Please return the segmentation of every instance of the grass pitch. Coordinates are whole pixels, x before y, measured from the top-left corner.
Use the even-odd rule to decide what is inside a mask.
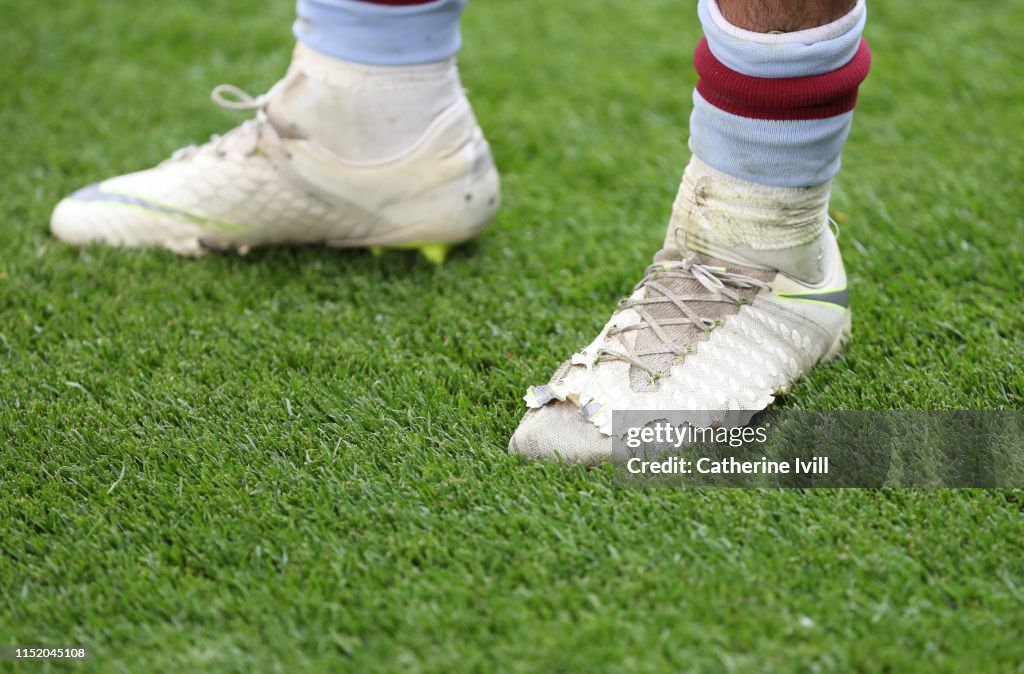
[[[693,75],[688,52],[700,33],[692,6],[675,0],[474,2],[465,20],[464,78],[504,176],[504,207],[492,229],[437,270],[412,255],[287,248],[189,262],[165,253],[71,248],[48,239],[47,218],[58,197],[83,184],[155,163],[179,147],[241,120],[210,105],[205,93],[222,80],[261,92],[283,72],[289,57],[291,4],[235,0],[47,3],[0,0],[0,130],[0,553],[0,644],[89,644],[95,672],[169,671],[1008,672],[1024,668],[1024,512],[1019,491],[649,492],[612,489],[610,473],[525,463],[504,453],[528,384],[543,382],[558,363],[593,337],[659,245],[682,167]],[[872,1],[868,33],[875,55],[832,202],[854,294],[854,339],[843,358],[801,382],[784,404],[809,408],[1020,408],[1024,389],[1021,121],[1024,3],[906,2]]]

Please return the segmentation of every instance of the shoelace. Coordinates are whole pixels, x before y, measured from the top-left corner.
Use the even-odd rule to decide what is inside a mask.
[[[269,92],[254,97],[242,89],[231,84],[219,84],[211,92],[211,100],[219,106],[228,110],[250,111],[255,110],[260,111],[264,110],[270,98]]]
[[[740,291],[755,289],[771,289],[767,283],[743,274],[728,272],[725,268],[702,263],[698,255],[683,248],[685,252],[682,260],[657,262],[648,267],[643,278],[633,290],[650,289],[645,298],[622,300],[617,311],[632,309],[640,316],[640,321],[626,326],[612,326],[605,335],[615,340],[622,346],[622,350],[600,348],[596,355],[596,360],[620,360],[640,368],[655,379],[660,375],[642,361],[643,357],[669,353],[682,358],[692,349],[676,343],[666,331],[667,326],[692,325],[709,332],[719,325],[719,321],[700,316],[687,302],[716,302],[742,304],[747,303]],[[629,331],[652,330],[666,348],[639,352],[630,346],[624,336]],[[707,292],[702,294],[680,295],[662,283],[671,279],[695,279]],[[654,318],[645,307],[656,304],[672,304],[679,310],[678,318]]]
[[[267,122],[266,107],[270,99],[270,92],[254,97],[242,89],[231,84],[219,84],[211,92],[211,100],[217,105],[224,109],[234,111],[256,111],[255,119],[248,120],[238,127],[223,135],[215,134],[210,137],[209,142],[217,154],[224,154],[223,143],[232,133],[251,128],[255,124],[256,138],[253,148],[258,145],[262,138],[263,129]],[[172,154],[171,159],[176,160],[186,158],[194,154],[200,148],[193,144],[179,149]]]

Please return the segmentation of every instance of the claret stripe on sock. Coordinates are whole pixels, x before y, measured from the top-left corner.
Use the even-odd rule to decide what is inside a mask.
[[[696,45],[694,63],[699,76],[697,90],[708,103],[726,112],[745,118],[768,120],[809,120],[824,119],[850,112],[855,106],[859,86],[866,78],[870,65],[870,51],[865,40],[861,39],[860,45],[853,58],[844,66],[832,72],[804,77],[764,78],[748,76],[731,69],[714,56],[705,37]]]

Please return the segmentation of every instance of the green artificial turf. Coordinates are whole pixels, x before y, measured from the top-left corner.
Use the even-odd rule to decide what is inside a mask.
[[[0,2],[0,582],[0,644],[89,644],[93,671],[612,672],[1024,672],[1024,503],[1017,491],[887,491],[626,490],[614,488],[611,473],[528,463],[504,452],[522,409],[522,392],[593,337],[659,245],[683,164],[692,85],[691,48],[700,34],[692,4],[677,0],[475,1],[465,19],[464,80],[502,170],[504,206],[492,229],[437,270],[412,254],[289,248],[186,261],[167,253],[72,248],[48,238],[48,214],[61,195],[99,178],[144,167],[241,119],[208,103],[207,91],[221,81],[262,92],[282,73],[289,59],[291,3],[228,0]],[[784,403],[797,408],[1021,408],[1024,132],[1023,2],[872,1],[868,35],[875,54],[833,199],[854,301],[854,339],[842,359],[802,380]],[[64,668],[21,662],[17,672]]]

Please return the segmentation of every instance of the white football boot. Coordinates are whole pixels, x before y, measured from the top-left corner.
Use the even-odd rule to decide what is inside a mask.
[[[255,118],[201,146],[184,148],[152,169],[120,176],[81,189],[57,204],[50,224],[55,237],[74,244],[97,242],[126,247],[159,246],[183,255],[197,255],[207,250],[244,250],[261,245],[322,243],[330,246],[419,248],[431,261],[441,262],[448,247],[478,235],[494,216],[499,200],[499,180],[489,148],[460,84],[454,60],[407,67],[368,66],[333,59],[298,43],[287,75],[265,94],[255,98],[224,84],[213,91],[214,101],[229,109],[256,111]]]
[[[559,368],[546,386],[530,387],[525,397],[528,410],[510,441],[510,452],[592,466],[612,458],[612,413],[617,410],[669,410],[709,412],[709,422],[724,421],[727,412],[762,410],[811,368],[836,356],[851,327],[846,276],[834,233],[828,226],[827,208],[829,185],[807,188],[768,188],[731,178],[694,158],[686,169],[665,244],[630,297],[624,300],[596,339]]]

